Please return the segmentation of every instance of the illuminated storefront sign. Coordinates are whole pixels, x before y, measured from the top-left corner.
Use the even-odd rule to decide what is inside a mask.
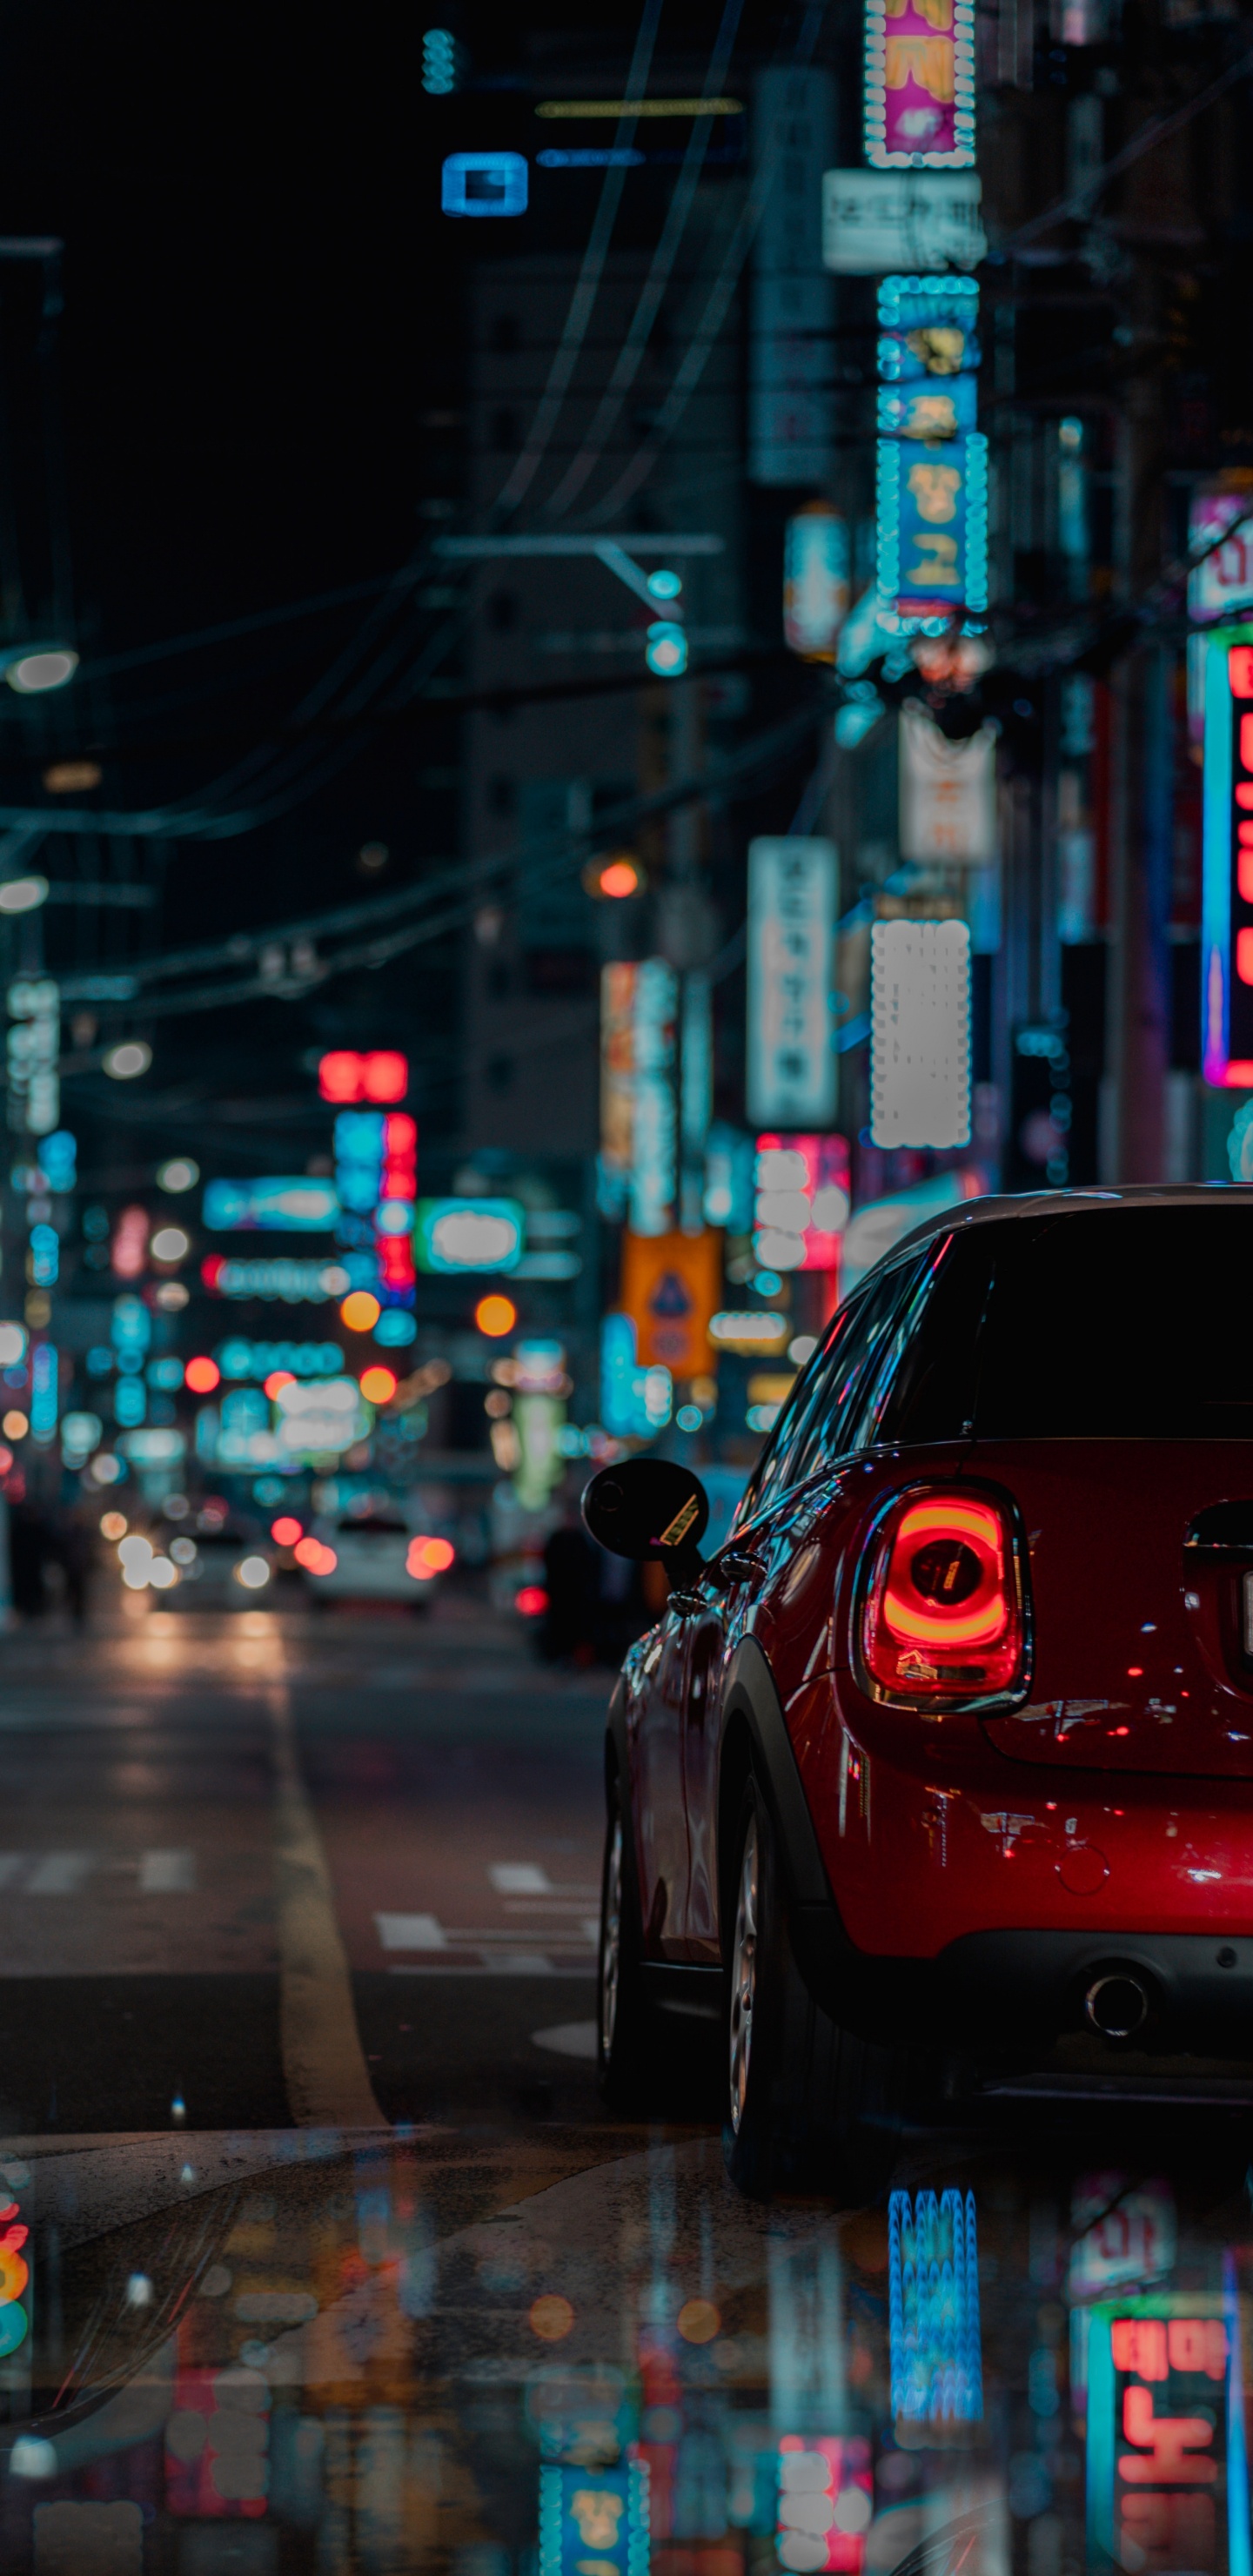
[[[966,1145],[970,1132],[970,933],[964,922],[897,920],[874,923],[871,936],[871,1136],[877,1146],[945,1149]]]
[[[317,1382],[294,1382],[279,1389],[275,1402],[277,1437],[280,1448],[295,1457],[339,1452],[367,1434],[373,1418],[355,1379],[345,1376]],[[223,1401],[222,1416],[225,1425],[228,1407],[252,1394],[252,1390],[242,1390]]]
[[[564,2466],[550,2461],[540,2468],[538,2576],[586,2576],[593,2567],[597,2576],[647,2576],[649,2561],[648,2467],[640,2460],[615,2469]]]
[[[966,277],[884,277],[879,289],[877,515],[879,616],[889,629],[940,632],[957,614],[983,612],[987,605],[987,439],[975,429],[978,287]]]
[[[455,217],[485,218],[521,216],[527,208],[529,172],[526,158],[512,151],[497,150],[477,153],[461,152],[447,156],[442,164],[441,203],[444,214]]]
[[[660,958],[649,958],[638,966],[634,997],[634,1071],[629,1224],[638,1235],[659,1236],[667,1232],[675,1206],[677,1177],[677,1108],[675,1086],[678,980],[673,968]]]
[[[232,1299],[290,1303],[323,1303],[343,1297],[353,1283],[348,1269],[343,1262],[288,1259],[249,1260],[210,1255],[201,1262],[201,1278],[206,1291]]]
[[[1091,2562],[1194,2570],[1208,2576],[1248,2576],[1250,2561],[1248,2479],[1237,2304],[1230,2278],[1227,2295],[1145,2295],[1107,2301],[1091,2310],[1087,2366],[1087,2523]]]
[[[203,1222],[212,1231],[256,1230],[294,1232],[323,1231],[333,1227],[340,1213],[337,1192],[330,1181],[303,1176],[250,1180],[216,1179],[206,1184],[203,1199]]]
[[[42,1341],[33,1346],[30,1364],[30,1420],[32,1440],[39,1446],[48,1446],[55,1437],[59,1410],[58,1353],[53,1343]]]
[[[619,1221],[628,1216],[639,1234],[663,1234],[671,1223],[676,1199],[678,1134],[676,1083],[678,977],[664,959],[652,958],[640,962],[607,964],[601,978],[601,1146],[598,1168],[598,1191],[602,1213]]]
[[[748,905],[748,1114],[756,1126],[828,1125],[836,1105],[836,1059],[832,1043],[830,999],[836,887],[836,853],[830,840],[791,837],[754,839],[749,848]]]
[[[846,520],[824,501],[810,504],[787,522],[784,549],[784,633],[789,649],[802,658],[815,661],[833,661],[840,630],[848,610],[850,591],[849,533]]]
[[[17,2351],[29,2333],[29,2314],[22,2301],[30,2280],[29,2262],[23,2250],[29,2240],[29,2227],[22,2219],[17,2198],[6,2197],[0,2205],[0,2358]]]
[[[818,2576],[818,2571],[842,2571],[842,2576],[859,2576],[865,2562],[866,2536],[874,2513],[870,2442],[863,2436],[803,2438],[792,2434],[779,2441],[779,2484],[776,2550],[780,2566],[804,2576]]]
[[[343,1354],[339,1346],[333,1342],[254,1341],[235,1334],[220,1344],[215,1355],[223,1378],[263,1382],[275,1372],[302,1378],[333,1377],[343,1370]]]
[[[783,1135],[770,1133],[757,1137],[753,1250],[760,1265],[776,1271],[832,1271],[838,1268],[842,1235],[850,1214],[848,1144],[839,1136]]]
[[[868,0],[865,28],[865,154],[872,168],[971,168],[975,158],[974,0]]]
[[[415,1241],[417,1264],[422,1272],[442,1275],[463,1273],[508,1272],[515,1270],[525,1246],[525,1214],[521,1203],[507,1198],[443,1198],[418,1202]]]
[[[336,1104],[393,1104],[405,1099],[409,1076],[408,1060],[402,1053],[392,1050],[347,1051],[339,1049],[320,1058],[318,1069],[320,1098]]]
[[[833,288],[824,267],[821,232],[823,175],[835,153],[836,98],[834,73],[811,62],[802,69],[780,66],[760,70],[754,78],[751,126],[755,189],[763,201],[753,249],[749,297],[748,470],[752,481],[774,487],[822,486],[834,465],[835,381],[830,361]]]
[[[981,180],[977,172],[854,170],[826,171],[823,182],[823,263],[831,273],[882,276],[891,271],[922,272],[950,267],[967,270],[978,265],[988,253],[981,212]]]
[[[950,2189],[942,2193],[895,2191],[889,2197],[889,2320],[892,2415],[900,2422],[950,2423],[982,2419],[983,2405],[976,2207],[973,2193]]]
[[[709,1323],[719,1302],[721,1282],[720,1246],[717,1234],[707,1230],[697,1235],[640,1236],[630,1230],[624,1237],[621,1305],[634,1324],[639,1358],[645,1368],[659,1363],[683,1379],[706,1372],[710,1364]]]
[[[21,977],[8,987],[7,1004],[10,1024],[7,1037],[8,1125],[13,1131],[43,1137],[57,1128],[60,1114],[60,1097],[58,1063],[60,1047],[60,989],[53,979]]]
[[[899,717],[899,845],[902,859],[921,864],[987,865],[997,857],[995,733],[989,725],[962,739],[949,740],[917,700],[906,700]]]
[[[335,1184],[341,1210],[336,1232],[343,1245],[371,1244],[376,1267],[371,1282],[385,1303],[412,1303],[414,1264],[412,1237],[417,1181],[417,1125],[407,1113],[377,1109],[342,1110],[335,1121]]]
[[[1213,635],[1205,643],[1205,713],[1203,791],[1202,1015],[1205,1080],[1217,1087],[1253,1087],[1253,631],[1252,627]]]

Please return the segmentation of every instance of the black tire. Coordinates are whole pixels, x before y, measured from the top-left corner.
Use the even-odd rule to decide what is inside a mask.
[[[639,2117],[651,2109],[666,2038],[645,1989],[642,1930],[631,1818],[621,1784],[615,1779],[610,1786],[602,1879],[597,1981],[597,2062],[601,2093],[613,2108]]]
[[[747,1784],[734,1842],[734,1871],[725,1892],[727,1976],[725,2153],[730,2176],[749,2197],[766,2198],[775,2190],[819,2190],[850,2206],[872,2198],[888,2181],[896,2153],[904,2067],[900,2054],[841,2031],[810,1995],[794,1958],[776,1834],[758,1785]]]

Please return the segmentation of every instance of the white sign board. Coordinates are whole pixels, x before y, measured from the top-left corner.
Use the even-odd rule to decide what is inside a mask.
[[[962,740],[949,740],[917,701],[908,701],[902,706],[899,723],[899,834],[901,859],[926,864],[988,865],[996,858],[995,734],[986,725]]]
[[[970,934],[965,922],[897,919],[873,924],[871,939],[871,1138],[876,1147],[949,1149],[966,1145],[970,1134]]]
[[[987,245],[980,214],[981,180],[976,171],[921,171],[833,170],[823,174],[822,256],[825,268],[835,273],[869,275],[975,267],[986,255]]]
[[[1188,579],[1189,616],[1196,623],[1212,623],[1253,606],[1253,520],[1247,492],[1198,495],[1190,506],[1189,551],[1194,553],[1207,544],[1212,548]],[[1222,534],[1224,542],[1214,547],[1213,540]]]
[[[836,891],[836,851],[829,839],[772,837],[755,839],[749,847],[748,902],[748,1119],[754,1128],[822,1129],[833,1121],[836,1104],[836,1060],[832,1045],[830,994]]]

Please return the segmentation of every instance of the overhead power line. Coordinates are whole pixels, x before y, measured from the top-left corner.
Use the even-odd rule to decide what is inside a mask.
[[[743,781],[789,759],[832,713],[825,692],[782,723],[744,744],[725,759],[646,795],[621,800],[588,825],[535,836],[468,865],[450,859],[413,887],[140,963],[123,975],[68,975],[60,980],[64,1002],[122,1006],[145,1018],[214,1008],[255,998],[292,996],[354,966],[379,967],[404,950],[442,936],[472,919],[487,889],[516,872],[524,896],[577,870],[594,845],[633,832],[646,822],[696,801],[726,799]],[[313,954],[316,941],[364,929],[370,934],[329,958]],[[167,996],[154,989],[169,981],[235,969],[227,982],[187,986]],[[311,953],[293,968],[289,955],[299,942]]]

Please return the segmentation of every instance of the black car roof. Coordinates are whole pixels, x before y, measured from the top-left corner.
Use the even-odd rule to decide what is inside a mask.
[[[1195,1184],[1130,1184],[1117,1187],[1046,1191],[1017,1195],[987,1196],[963,1202],[927,1217],[881,1257],[867,1277],[934,1237],[992,1223],[1010,1223],[1023,1218],[1045,1215],[1052,1217],[1147,1206],[1181,1206],[1202,1210],[1232,1204],[1253,1208],[1253,1186],[1216,1182]]]

